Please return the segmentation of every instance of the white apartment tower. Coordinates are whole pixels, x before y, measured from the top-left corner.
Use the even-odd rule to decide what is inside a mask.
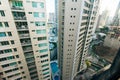
[[[61,72],[61,80],[73,80],[74,76],[79,72],[84,69],[85,69],[85,64],[86,56],[88,53],[88,49],[91,41],[91,37],[93,30],[96,25],[98,12],[100,0],[61,0],[57,1],[59,2],[59,35],[58,52],[59,67]]]
[[[46,25],[46,4],[45,0],[0,0],[0,80],[51,80],[50,63],[50,56],[49,51],[47,34]]]

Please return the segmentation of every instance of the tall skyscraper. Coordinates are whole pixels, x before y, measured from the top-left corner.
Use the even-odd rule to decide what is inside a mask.
[[[59,0],[59,22],[59,37],[58,54],[59,66],[61,73],[61,80],[73,80],[74,76],[80,71],[84,69],[85,69],[85,64],[86,56],[88,53],[88,49],[91,41],[91,37],[93,30],[94,32],[93,28],[96,26],[94,26],[97,20],[96,20],[98,16],[97,15],[99,7],[100,0]]]
[[[45,0],[0,0],[0,80],[2,79],[3,80],[51,80],[50,63],[50,56],[48,48],[48,42],[46,26],[46,4]]]

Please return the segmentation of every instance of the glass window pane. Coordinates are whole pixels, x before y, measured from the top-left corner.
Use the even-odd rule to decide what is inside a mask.
[[[37,45],[39,46],[37,47],[42,47],[47,46],[47,43],[42,43]]]
[[[3,10],[0,10],[0,12],[1,16],[5,16],[5,14]]]
[[[36,30],[36,34],[45,34],[46,32],[46,30],[44,29],[42,30]]]
[[[44,13],[40,13],[39,16],[40,18],[44,18],[45,16],[45,14]]]
[[[36,2],[32,2],[32,7],[37,8],[37,3]]]
[[[6,35],[6,33],[4,32],[0,32],[0,37],[5,37]]]
[[[40,8],[44,8],[44,3],[42,1],[40,4]]]
[[[45,26],[45,22],[35,22],[35,26]]]
[[[43,49],[38,51],[41,53],[43,53],[48,51],[48,49]]]
[[[39,13],[38,12],[34,12],[34,17],[39,17]]]
[[[9,27],[8,22],[4,22],[5,27]]]

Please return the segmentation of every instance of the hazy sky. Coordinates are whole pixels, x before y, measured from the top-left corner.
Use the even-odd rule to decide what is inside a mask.
[[[100,11],[101,14],[103,10],[104,11],[106,9],[108,9],[110,12],[110,16],[114,16],[114,13],[118,4],[120,0],[101,0]],[[46,0],[47,4],[46,2],[47,8],[47,14],[50,12],[54,12],[55,9],[54,0]]]
[[[109,11],[110,16],[114,16],[114,14],[118,5],[118,4],[120,0],[101,0],[100,11],[101,14],[103,10],[104,11],[106,9],[110,11],[110,13]]]
[[[55,4],[54,0],[46,0],[47,12],[47,13],[52,12],[54,12],[55,8]]]

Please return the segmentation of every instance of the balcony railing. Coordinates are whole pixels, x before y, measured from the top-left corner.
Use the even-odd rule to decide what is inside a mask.
[[[19,30],[28,30],[28,29],[27,25],[24,25],[19,27],[17,26],[18,31]]]
[[[22,38],[26,38],[27,36],[27,38],[31,36],[28,34],[20,34],[19,37]]]
[[[22,44],[22,46],[29,45],[31,45],[31,41],[24,41],[20,44]]]
[[[23,7],[13,6],[12,5],[11,9],[18,10],[24,10],[24,8]]]
[[[32,47],[25,47],[27,48],[23,48],[24,52],[27,52],[32,51]]]
[[[24,15],[23,17],[21,16],[22,17],[17,16],[19,17],[14,16],[14,19],[17,20],[26,20],[26,17]]]

